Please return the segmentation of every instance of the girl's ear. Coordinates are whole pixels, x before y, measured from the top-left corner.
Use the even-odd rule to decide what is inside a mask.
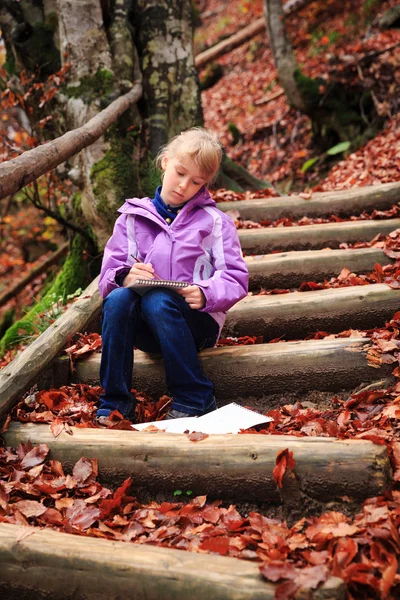
[[[161,166],[164,171],[165,171],[167,166],[168,160],[167,154],[164,153],[161,160]]]

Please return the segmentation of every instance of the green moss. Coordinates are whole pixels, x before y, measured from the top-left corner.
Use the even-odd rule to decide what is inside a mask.
[[[107,136],[110,146],[104,157],[93,166],[90,175],[97,206],[97,212],[111,229],[115,219],[115,212],[127,197],[133,197],[141,194],[140,188],[132,156],[138,133],[131,130],[124,137],[118,126],[113,126]]]
[[[237,144],[243,138],[242,134],[235,124],[231,120],[227,125],[228,130],[230,133],[233,139],[233,144]]]
[[[306,104],[310,109],[314,107],[318,106],[321,97],[320,90],[320,85],[324,81],[310,78],[304,75],[300,69],[296,69],[294,73],[294,78],[299,90],[302,97]]]
[[[62,306],[67,302],[67,296],[75,293],[77,289],[84,287],[87,282],[87,263],[83,259],[84,243],[81,236],[76,235],[73,241],[70,251],[61,271],[58,275],[55,280],[49,282],[49,285],[37,304],[29,310],[25,316],[8,328],[0,342],[0,355],[2,355],[11,347],[25,340],[32,338],[41,333],[62,313]]]
[[[200,90],[203,91],[210,88],[222,78],[224,74],[223,66],[214,61],[208,64],[202,77],[200,81]]]
[[[140,176],[141,186],[144,196],[148,197],[153,198],[155,193],[156,188],[162,184],[160,171],[156,167],[153,160],[148,156],[147,160],[142,161],[140,169]]]
[[[79,86],[70,86],[63,89],[68,97],[81,98],[87,103],[89,103],[96,99],[107,96],[114,90],[114,78],[112,73],[105,69],[98,69],[93,76],[84,76],[81,78]]]
[[[16,73],[16,63],[14,54],[11,47],[8,43],[6,38],[3,39],[5,45],[6,53],[6,60],[3,66],[7,73],[11,75],[15,75]]]
[[[44,79],[53,73],[59,70],[61,66],[60,54],[54,43],[54,32],[57,26],[57,16],[47,19],[44,23],[40,22],[31,25],[27,25],[19,37],[14,42],[19,54],[24,62],[24,66],[32,72],[39,67],[41,79]]]

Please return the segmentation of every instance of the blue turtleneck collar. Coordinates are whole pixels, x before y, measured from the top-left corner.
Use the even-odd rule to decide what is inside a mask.
[[[177,206],[172,206],[165,204],[161,196],[161,192],[162,186],[159,186],[156,190],[155,196],[152,201],[157,211],[160,215],[167,223],[169,225],[173,222],[179,212],[187,202]]]

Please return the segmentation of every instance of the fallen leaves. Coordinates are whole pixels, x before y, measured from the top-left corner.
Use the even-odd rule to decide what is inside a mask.
[[[279,488],[282,488],[282,481],[287,469],[294,470],[295,464],[295,460],[293,456],[293,453],[286,448],[278,453],[276,459],[276,465],[273,471],[273,477],[275,482]]]

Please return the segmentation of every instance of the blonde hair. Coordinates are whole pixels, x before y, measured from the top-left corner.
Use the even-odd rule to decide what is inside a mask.
[[[193,160],[200,169],[202,173],[206,175],[207,184],[212,183],[216,176],[222,159],[222,147],[217,135],[213,132],[200,127],[193,127],[175,136],[164,146],[160,150],[156,158],[156,166],[161,169],[162,167],[162,159],[166,155],[170,158],[189,159]]]

